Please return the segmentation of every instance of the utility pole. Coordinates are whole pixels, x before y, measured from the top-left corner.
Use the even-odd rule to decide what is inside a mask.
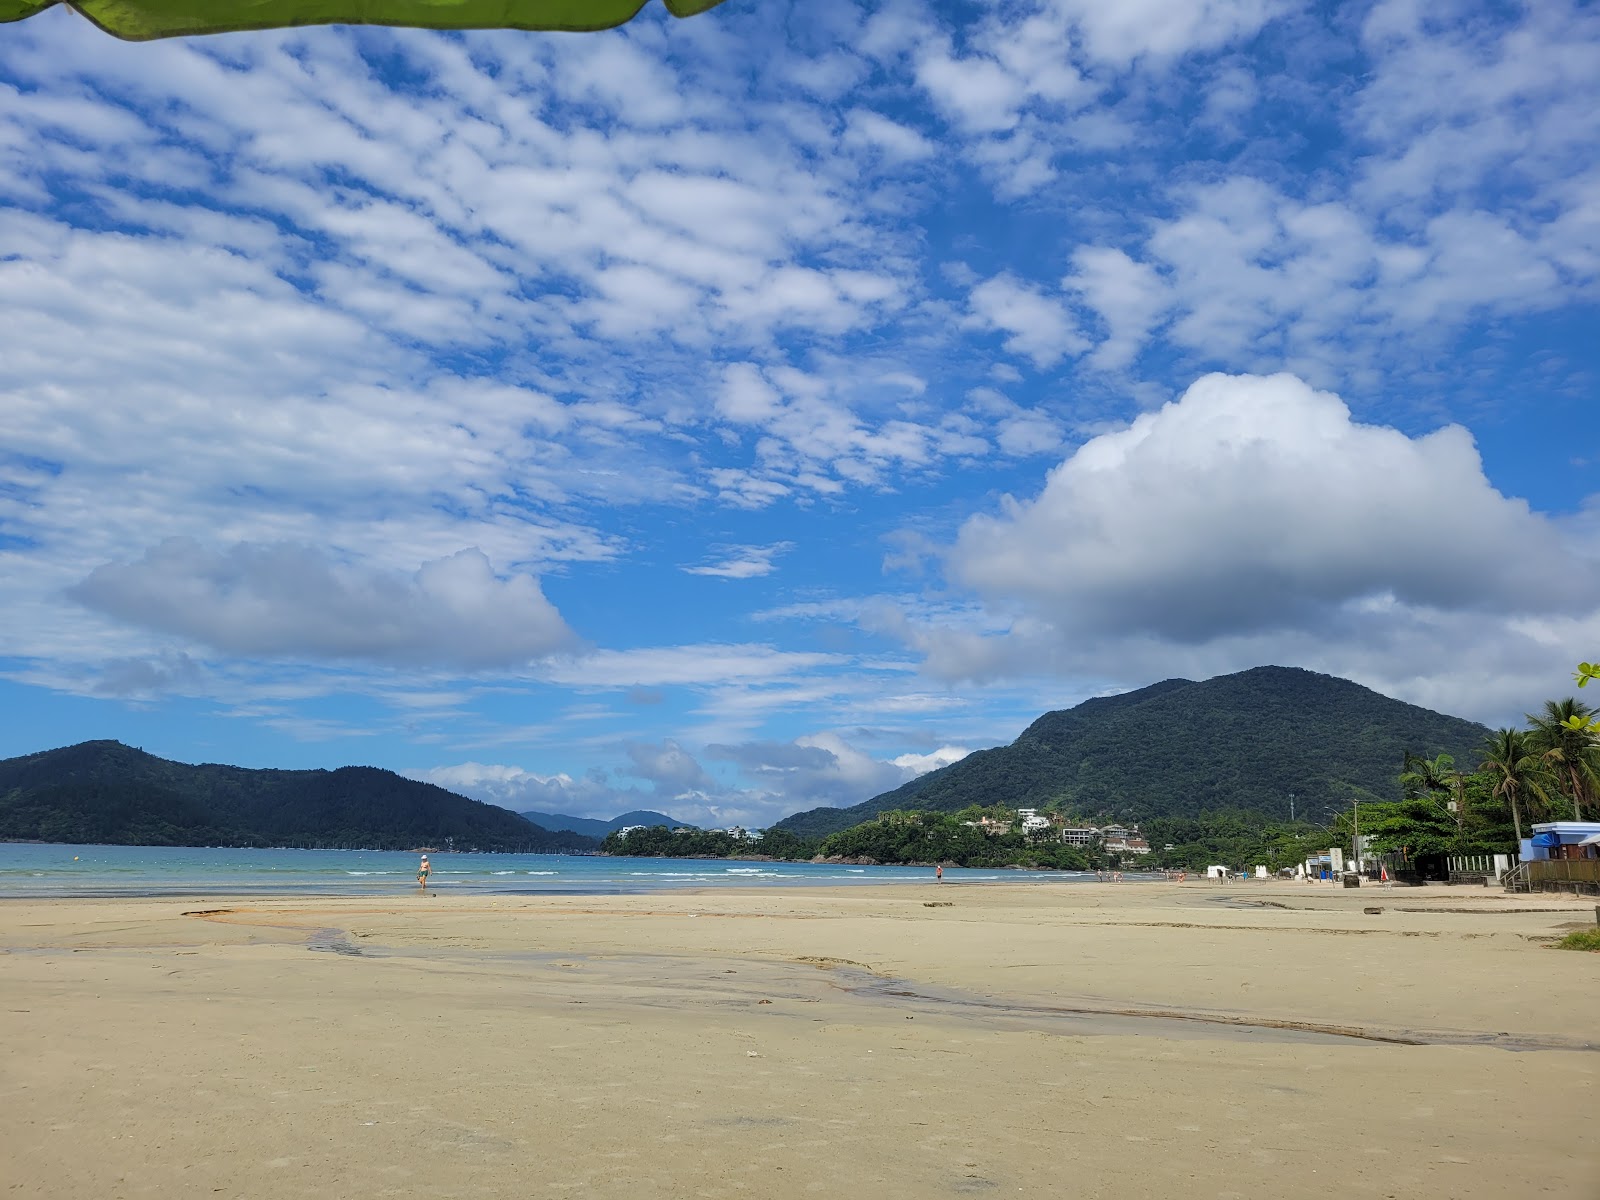
[[[1359,799],[1352,800],[1353,816],[1352,859],[1357,865],[1357,870],[1359,873],[1361,866],[1359,823]]]

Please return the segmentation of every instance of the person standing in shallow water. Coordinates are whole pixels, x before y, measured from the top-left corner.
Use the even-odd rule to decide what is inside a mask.
[[[419,865],[418,876],[419,889],[425,893],[428,879],[431,873],[431,866],[427,855],[423,854]]]
[[[941,864],[936,864],[936,882],[942,882],[943,869]]]

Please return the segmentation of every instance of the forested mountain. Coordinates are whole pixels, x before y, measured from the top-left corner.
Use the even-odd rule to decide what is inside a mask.
[[[215,764],[192,766],[155,757],[116,741],[93,741],[0,762],[0,839],[113,844],[350,847],[386,849],[443,848],[503,851],[546,851],[594,848],[598,842],[574,833],[546,831],[512,812],[374,767],[347,767],[336,770],[255,770]]]
[[[525,819],[550,831],[570,831],[601,840],[618,829],[634,826],[652,827],[657,826],[677,827],[689,824],[665,814],[648,810],[633,810],[608,820],[585,818],[531,811],[519,813]]]
[[[1045,713],[1009,745],[985,750],[847,809],[821,808],[791,815],[776,825],[803,837],[821,837],[894,809],[954,812],[971,805],[1054,806],[1072,814],[1134,820],[1244,809],[1286,819],[1292,792],[1299,817],[1320,820],[1354,798],[1399,800],[1398,778],[1405,750],[1429,756],[1449,752],[1462,766],[1475,766],[1486,727],[1395,700],[1349,681],[1300,669],[1266,666],[1201,682],[1173,679],[1118,696],[1091,699],[1071,709]]]

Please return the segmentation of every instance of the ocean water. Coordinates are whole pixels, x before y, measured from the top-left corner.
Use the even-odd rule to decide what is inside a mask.
[[[21,898],[244,894],[385,895],[416,890],[417,854],[411,852],[115,846],[0,843],[0,898]],[[719,860],[610,857],[539,854],[494,854],[433,853],[430,890],[454,893],[641,893],[685,888],[916,883],[933,884],[933,868]],[[945,868],[945,886],[996,881],[1068,883],[1095,879],[1094,873]]]

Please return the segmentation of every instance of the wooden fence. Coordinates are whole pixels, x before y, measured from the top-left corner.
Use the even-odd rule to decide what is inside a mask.
[[[1527,880],[1531,890],[1543,890],[1582,892],[1600,892],[1600,860],[1589,859],[1585,860],[1564,860],[1532,861],[1526,862]]]

